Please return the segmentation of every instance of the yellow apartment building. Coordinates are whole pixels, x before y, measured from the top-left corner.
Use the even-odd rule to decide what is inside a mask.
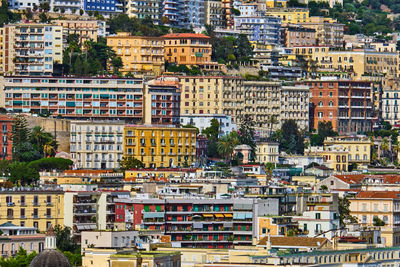
[[[164,41],[164,52],[165,60],[170,63],[174,63],[178,65],[195,66],[209,71],[216,70],[221,70],[222,66],[216,62],[212,62],[211,58],[212,50],[212,46],[210,43],[210,37],[202,34],[184,33],[171,33],[161,37]]]
[[[197,170],[198,169],[182,168],[169,168],[161,169],[163,168],[158,168],[156,169],[141,169],[129,170],[125,171],[125,180],[128,181],[136,181],[144,178],[145,177],[152,177],[157,179],[163,179],[179,177],[195,177],[199,175],[201,171],[201,169]]]
[[[145,167],[155,168],[164,167],[182,167],[189,166],[196,162],[196,129],[190,128],[179,128],[163,126],[158,127],[154,126],[143,126],[127,125],[124,129],[124,147],[123,149],[125,157],[131,157],[132,156],[144,163]]]
[[[164,71],[164,50],[163,39],[158,37],[150,37],[132,36],[128,33],[124,32],[120,32],[116,35],[107,37],[107,45],[111,47],[122,60],[123,66],[120,70],[125,73],[133,72],[134,73],[138,72],[141,73],[151,73],[157,75]]]
[[[264,163],[278,163],[279,151],[279,143],[275,142],[259,142],[257,143],[256,156],[257,162]]]
[[[312,156],[318,156],[323,157],[324,165],[327,167],[332,169],[337,172],[346,172],[348,169],[348,158],[349,152],[347,151],[347,147],[343,147],[339,145],[330,145],[332,146],[318,147],[311,147],[307,150],[305,151],[305,155]]]
[[[59,225],[64,225],[64,192],[57,190],[50,190],[36,189],[32,188],[31,190],[11,190],[0,191],[0,202],[2,206],[0,210],[0,224],[8,222],[16,225],[28,227],[35,227],[42,232],[46,231],[51,224],[52,226]]]
[[[400,246],[400,229],[399,225],[400,211],[400,201],[399,192],[395,191],[361,191],[354,199],[350,199],[350,207],[351,215],[356,217],[361,225],[368,226],[374,226],[374,217],[377,217],[385,223],[385,225],[381,227],[381,243],[389,247]]]
[[[79,36],[79,42],[83,45],[85,41],[90,40],[97,42],[99,26],[98,21],[94,20],[54,20],[53,24],[64,27],[63,28],[63,34],[65,39],[68,35],[75,34]]]
[[[361,167],[366,167],[370,164],[371,160],[371,148],[373,144],[371,140],[367,137],[353,137],[339,136],[337,137],[327,137],[324,141],[324,146],[328,146],[337,145],[342,147],[347,148],[348,154],[348,164],[356,163]]]
[[[257,217],[257,240],[261,240],[260,239],[269,235],[272,236],[283,235],[284,237],[287,233],[288,228],[287,225],[290,220],[290,218],[282,216],[263,216],[261,217]]]
[[[266,0],[266,7],[269,8],[286,8],[287,6],[287,0]]]
[[[283,24],[295,24],[304,23],[309,21],[309,11],[308,9],[298,8],[272,8],[267,10],[265,13],[268,16],[272,16],[281,18],[282,25]]]
[[[299,23],[300,25],[306,28],[314,29],[316,32],[316,38],[319,45],[326,46],[343,47],[344,28],[344,24],[337,23],[337,20],[330,18],[313,16],[306,22]]]
[[[304,47],[294,47],[294,55],[304,57],[304,59],[309,61],[309,66],[311,66],[311,61],[318,70],[319,71],[340,71],[351,72],[355,79],[359,80],[363,78],[363,76],[373,76],[385,74],[391,76],[397,75],[399,69],[397,64],[399,56],[397,52],[386,52],[372,51],[361,49],[338,51],[332,50],[326,46],[320,46],[314,47],[310,46]]]

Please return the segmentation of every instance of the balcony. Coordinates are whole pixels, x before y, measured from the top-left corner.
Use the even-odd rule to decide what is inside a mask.
[[[46,202],[46,206],[49,206],[47,207],[52,206],[53,206],[53,203],[51,202]]]
[[[37,202],[33,201],[32,204],[34,206],[40,206],[39,202]]]
[[[7,202],[7,206],[10,207],[15,206],[15,203],[13,202]]]

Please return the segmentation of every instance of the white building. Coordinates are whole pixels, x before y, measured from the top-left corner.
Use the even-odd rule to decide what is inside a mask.
[[[219,123],[220,127],[220,136],[227,134],[237,129],[237,125],[236,124],[232,122],[232,117],[227,115],[221,114],[185,114],[180,117],[180,123],[183,125],[191,125],[197,127],[201,133],[205,128],[211,126],[211,122],[213,119],[217,119]]]
[[[291,119],[295,120],[298,126],[299,130],[304,130],[309,131],[309,86],[282,86],[281,93],[281,114],[280,119],[282,124],[287,120]]]
[[[107,122],[103,121],[99,122],[83,121],[71,122],[70,143],[70,147],[72,158],[77,168],[96,169],[112,169],[119,168],[119,160],[121,160],[123,155],[123,136],[124,122]]]
[[[81,234],[81,244],[82,252],[85,252],[85,250],[88,246],[92,246],[96,248],[132,248],[136,243],[139,239],[138,232],[136,231],[82,231]]]

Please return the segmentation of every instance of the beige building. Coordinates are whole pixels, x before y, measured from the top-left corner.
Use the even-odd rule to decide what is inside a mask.
[[[135,245],[138,240],[138,232],[134,231],[81,231],[81,244],[82,252],[83,254],[88,247],[101,248],[111,248],[115,249],[122,248],[130,248]]]
[[[66,37],[73,34],[79,36],[79,43],[83,45],[86,40],[92,40],[96,42],[100,32],[102,23],[98,21],[94,20],[54,20],[53,24],[60,26],[62,26],[63,32],[64,41],[66,42]],[[64,46],[68,46],[68,44],[64,42]]]
[[[353,163],[358,165],[358,167],[367,167],[371,162],[371,148],[373,144],[371,140],[367,137],[363,137],[351,136],[348,137],[344,136],[339,136],[337,137],[327,137],[324,142],[324,147],[335,146],[340,146],[347,149],[348,155],[348,163],[351,164]]]
[[[337,23],[337,20],[331,18],[321,17],[316,17],[312,16],[314,17],[309,17],[308,21],[298,23],[302,26],[306,28],[314,29],[316,32],[317,45],[339,47],[343,47],[344,24]]]
[[[220,1],[216,1],[210,0],[212,1],[206,1],[205,6],[205,11],[206,9],[205,16],[205,20],[206,24],[211,25],[215,27],[223,27],[224,25],[224,12],[223,3]]]
[[[280,113],[280,120],[281,126],[285,120],[295,120],[297,124],[299,129],[307,131],[309,128],[309,86],[297,86],[282,86],[281,93],[281,100],[280,104],[281,108]]]
[[[122,60],[123,66],[120,70],[125,73],[148,73],[158,75],[164,71],[164,46],[163,39],[158,37],[151,37],[131,36],[129,33],[121,32],[116,35],[107,37],[107,45],[111,47]]]
[[[267,163],[278,163],[279,159],[279,143],[265,141],[267,142],[259,142],[257,143],[256,156],[256,161],[260,163],[266,164]]]
[[[119,162],[122,158],[123,152],[123,136],[124,122],[120,122],[116,121],[110,122],[101,121],[97,122],[93,121],[75,121],[71,123],[70,142],[69,140],[72,159],[74,161],[77,168],[92,169],[119,169]]]
[[[54,63],[62,63],[63,37],[63,30],[62,26],[57,26],[49,24],[27,23],[20,23],[18,24],[9,24],[4,26],[2,30],[3,34],[3,66],[2,64],[3,73],[21,75],[31,75],[35,76],[40,75],[52,75]]]

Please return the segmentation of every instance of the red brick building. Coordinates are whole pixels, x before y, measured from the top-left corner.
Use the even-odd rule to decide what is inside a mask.
[[[374,119],[373,114],[373,86],[371,82],[365,81],[359,81],[338,80],[334,81],[306,81],[301,84],[309,85],[311,94],[310,99],[311,104],[310,111],[310,129],[318,129],[318,122],[328,121],[332,122],[333,128],[341,134],[358,133],[371,131]]]
[[[13,124],[13,117],[9,115],[0,115],[0,138],[1,136],[0,145],[0,159],[3,160],[11,160],[12,158],[12,143],[11,136]]]

